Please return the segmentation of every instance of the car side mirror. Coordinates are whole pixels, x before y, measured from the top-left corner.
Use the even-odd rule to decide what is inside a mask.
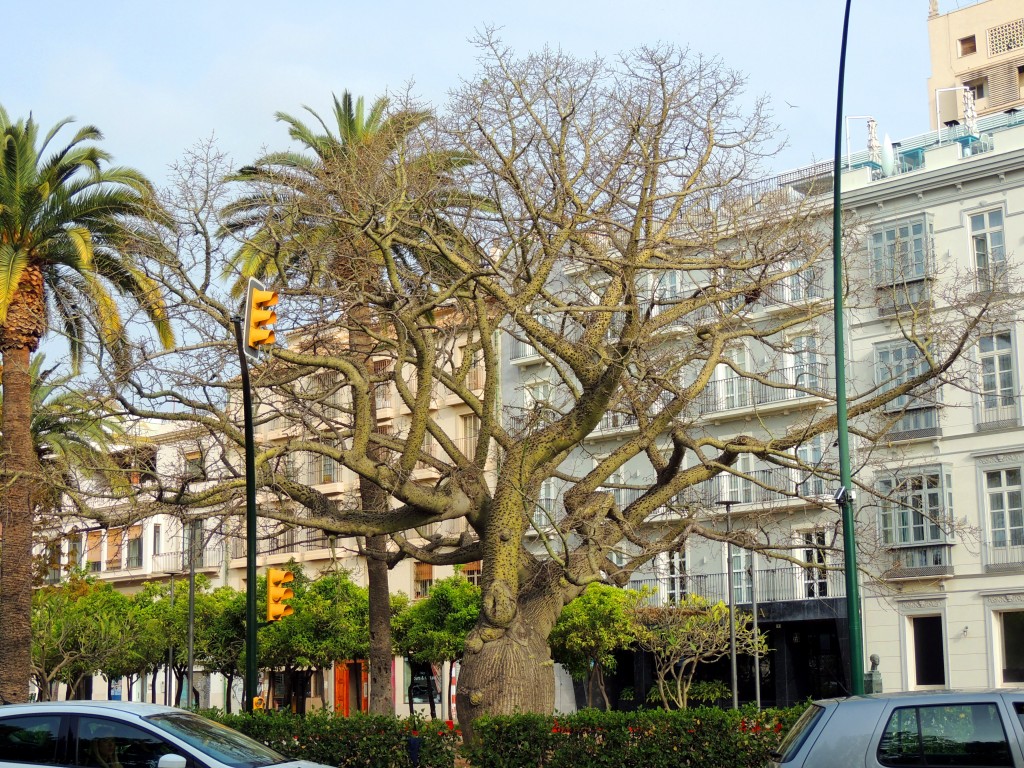
[[[187,764],[187,759],[183,756],[176,754],[164,754],[159,760],[157,764],[157,768],[186,768]]]

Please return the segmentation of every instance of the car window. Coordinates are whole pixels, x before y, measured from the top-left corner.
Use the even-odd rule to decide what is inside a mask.
[[[776,753],[771,756],[778,762],[783,763],[792,759],[805,741],[807,736],[812,730],[814,725],[824,712],[824,708],[817,705],[811,704],[802,714],[787,734]]]
[[[149,716],[144,719],[155,727],[173,735],[207,755],[235,768],[259,768],[286,761],[283,756],[270,748],[232,729],[192,713],[183,711]]]
[[[881,764],[889,766],[990,766],[994,768],[1014,765],[997,705],[993,703],[966,704],[910,707],[899,707],[893,711],[886,725],[878,750],[878,759]]]
[[[38,764],[56,764],[61,715],[35,715],[0,718],[0,758],[7,762],[22,762]]]
[[[183,754],[179,749],[156,734],[129,724],[109,719],[83,716],[78,719],[77,730],[76,765],[85,768],[156,768],[160,757],[169,753]]]

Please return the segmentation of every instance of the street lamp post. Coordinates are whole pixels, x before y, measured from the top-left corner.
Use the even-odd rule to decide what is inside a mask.
[[[732,563],[733,553],[733,545],[731,539],[731,506],[739,502],[735,500],[720,500],[715,503],[726,508],[727,554],[727,589],[729,608],[730,636],[730,669],[731,677],[732,709],[738,709],[738,687],[736,637],[735,606]]]
[[[842,515],[844,546],[846,598],[851,682],[851,693],[857,696],[864,693],[863,639],[861,622],[855,536],[852,473],[850,458],[846,395],[843,302],[841,171],[842,115],[846,57],[851,0],[846,0],[839,67],[833,175],[833,309],[835,360],[837,435],[840,469],[840,487],[834,496]]]

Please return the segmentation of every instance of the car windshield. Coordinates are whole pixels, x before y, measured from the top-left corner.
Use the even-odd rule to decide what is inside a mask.
[[[781,763],[791,760],[800,748],[824,710],[821,706],[811,704],[802,714],[787,734],[776,752],[772,753],[772,758]]]
[[[284,756],[264,745],[227,727],[189,712],[175,712],[149,716],[144,718],[154,726],[177,737],[202,752],[234,768],[260,768],[287,761]]]

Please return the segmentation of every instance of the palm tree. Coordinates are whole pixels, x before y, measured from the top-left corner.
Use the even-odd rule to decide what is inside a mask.
[[[58,133],[72,121],[64,118],[42,137],[33,118],[13,122],[0,106],[0,349],[4,406],[0,428],[0,464],[3,472],[0,511],[3,523],[3,550],[0,565],[0,647],[5,663],[0,671],[0,696],[9,701],[27,701],[31,668],[31,581],[33,512],[40,492],[39,465],[32,439],[30,356],[54,323],[68,340],[74,369],[80,365],[88,332],[94,332],[117,366],[127,366],[129,342],[115,297],[129,297],[147,313],[165,347],[174,341],[159,288],[136,264],[131,221],[158,215],[150,183],[136,170],[108,165],[109,155],[94,144],[103,137],[95,126],[81,126],[66,144],[53,146]]]
[[[277,119],[287,124],[290,136],[310,152],[279,152],[266,155],[238,173],[234,180],[257,183],[271,192],[241,198],[226,209],[226,229],[247,236],[230,266],[241,273],[235,289],[240,293],[248,276],[267,277],[286,283],[294,276],[318,284],[371,286],[380,278],[374,254],[375,246],[352,229],[340,230],[328,216],[321,215],[322,205],[303,206],[305,199],[329,197],[331,205],[351,216],[358,214],[360,190],[347,190],[342,179],[359,179],[362,184],[388,184],[386,166],[412,133],[432,118],[428,111],[407,109],[390,112],[387,97],[378,98],[366,112],[364,98],[355,99],[346,90],[340,100],[334,96],[333,127],[310,107],[305,107],[320,127],[313,127],[286,113],[276,112]],[[368,582],[370,601],[370,712],[394,713],[391,678],[392,654],[387,536],[367,536]],[[449,172],[470,162],[464,154],[451,152],[423,152],[405,161],[406,173],[424,173],[442,181]],[[369,365],[373,344],[368,334],[357,329],[368,327],[370,311],[357,303],[349,307],[349,347]],[[367,479],[360,478],[361,508],[385,512],[388,507],[387,493]],[[473,204],[469,197],[450,190],[448,198],[461,204]],[[371,416],[375,416],[375,404],[371,397]],[[349,171],[341,178],[340,167]],[[382,451],[374,456],[383,461]]]

